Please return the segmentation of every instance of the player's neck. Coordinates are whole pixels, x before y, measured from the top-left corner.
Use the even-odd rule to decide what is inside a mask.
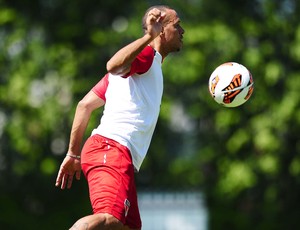
[[[165,52],[164,51],[162,47],[161,42],[156,39],[152,41],[149,45],[155,50],[162,56],[162,59],[163,61],[168,54]]]

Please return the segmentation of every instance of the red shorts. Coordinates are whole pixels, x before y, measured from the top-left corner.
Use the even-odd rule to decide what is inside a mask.
[[[86,142],[82,150],[81,159],[82,170],[87,179],[89,187],[90,198],[94,214],[95,213],[107,213],[112,215],[131,228],[141,228],[141,222],[137,199],[137,194],[134,179],[134,166],[133,166],[130,152],[127,147],[124,146],[115,141],[99,135],[92,135]]]

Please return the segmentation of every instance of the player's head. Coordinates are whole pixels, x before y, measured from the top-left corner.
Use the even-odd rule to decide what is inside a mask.
[[[159,10],[163,13],[165,13],[165,17],[163,18],[162,23],[163,28],[161,33],[159,37],[161,45],[160,46],[159,51],[163,56],[167,56],[169,53],[179,51],[182,47],[183,42],[182,42],[184,31],[180,24],[180,19],[176,11],[170,7],[166,5],[157,5],[149,8],[146,12],[143,18],[143,28],[145,33],[146,31],[146,19],[149,12],[151,10],[155,8]]]

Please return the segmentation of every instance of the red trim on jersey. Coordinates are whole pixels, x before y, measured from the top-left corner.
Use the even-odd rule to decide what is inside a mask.
[[[124,76],[123,77],[125,78],[131,76],[136,73],[138,74],[142,74],[147,72],[150,68],[154,59],[155,51],[151,46],[146,46],[143,50],[135,59],[132,63],[131,66],[130,72]],[[109,74],[106,74],[92,89],[93,92],[98,96],[105,101],[106,101],[105,93],[109,83],[108,78]]]
[[[154,59],[155,51],[151,46],[146,46],[140,54],[138,54],[138,55],[132,63],[131,66],[130,72],[128,73],[124,76],[122,77],[127,77],[131,76],[136,73],[138,74],[142,74],[147,72],[150,68]]]
[[[105,93],[109,83],[108,80],[108,75],[110,74],[106,74],[92,89],[92,90],[97,96],[105,101],[106,101]]]

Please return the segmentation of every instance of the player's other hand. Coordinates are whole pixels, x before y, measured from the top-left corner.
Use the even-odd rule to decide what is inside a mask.
[[[76,159],[66,156],[62,163],[60,167],[56,181],[55,186],[59,187],[60,185],[61,189],[65,189],[67,187],[68,189],[71,188],[74,176],[75,176],[77,180],[80,180],[81,172],[81,168],[80,159]]]

